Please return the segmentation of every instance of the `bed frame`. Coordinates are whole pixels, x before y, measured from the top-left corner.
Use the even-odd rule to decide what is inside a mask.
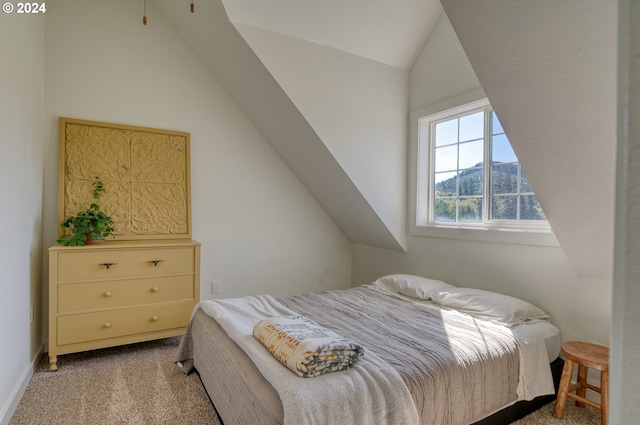
[[[228,338],[224,330],[203,312],[199,310],[194,317],[192,330],[194,339],[194,365],[218,415],[222,424],[227,425],[258,423],[262,425],[282,425],[283,409],[279,396],[270,384],[266,381],[250,359],[235,343]],[[548,395],[535,398],[530,401],[520,401],[485,418],[472,425],[506,425],[527,415],[554,400],[556,395]],[[564,361],[558,357],[551,365],[555,389],[557,390]]]

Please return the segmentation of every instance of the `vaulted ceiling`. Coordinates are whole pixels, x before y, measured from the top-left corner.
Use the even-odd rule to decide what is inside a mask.
[[[406,199],[392,198],[393,190],[406,191],[406,180],[386,192],[364,187],[353,167],[340,153],[310,115],[269,66],[269,58],[259,56],[249,42],[266,32],[367,60],[407,73],[444,8],[488,99],[495,108],[560,243],[576,273],[590,277],[611,277],[613,253],[614,151],[615,141],[615,3],[598,0],[521,2],[509,0],[477,0],[471,1],[439,0],[242,0],[211,0],[195,2],[197,13],[190,17],[184,2],[155,0],[160,7],[271,144],[353,242],[393,249],[406,248]],[[388,204],[405,203],[402,209],[390,210]],[[408,103],[399,114],[407,116]],[[407,145],[406,132],[401,143]],[[327,102],[327,108],[338,107]]]
[[[441,12],[440,3],[409,0],[399,1],[396,9],[388,1],[370,2],[359,0],[353,2],[323,1],[223,2],[219,0],[195,2],[196,13],[190,14],[185,3],[171,0],[155,0],[160,8],[202,59],[244,112],[349,238],[356,243],[403,251],[406,246],[406,192],[407,70]],[[341,81],[333,86],[343,93],[354,88],[352,83],[363,83],[359,90],[370,94],[387,89],[389,96],[375,96],[376,107],[369,100],[359,107],[366,112],[357,125],[365,132],[344,141],[327,140],[326,132],[332,132],[316,118],[303,114],[300,104],[304,99],[293,99],[273,73],[238,31],[236,26],[283,35],[283,42],[302,40],[323,55],[328,50],[344,53],[337,58],[346,67],[367,62],[365,67],[383,75],[378,79],[369,81],[360,74],[349,82]],[[322,112],[340,110],[344,97],[337,101],[320,100],[315,103],[325,108]],[[347,126],[358,114],[352,107],[334,115],[338,119],[344,118]],[[352,154],[351,167],[341,148],[356,141],[359,153]],[[368,29],[359,37],[353,37],[355,27],[349,24],[354,19]],[[389,151],[389,155],[370,156],[372,144]],[[398,106],[394,111],[381,112],[393,101]],[[382,129],[371,134],[366,134],[368,127]],[[349,20],[340,21],[335,17],[349,15]],[[376,50],[377,42],[388,47]],[[371,167],[361,166],[366,159]],[[339,72],[333,76],[340,80]]]
[[[410,67],[441,12],[442,8],[438,0],[306,0],[302,1],[298,0],[223,0],[224,5],[230,20],[235,24],[245,24],[325,46],[403,69]]]

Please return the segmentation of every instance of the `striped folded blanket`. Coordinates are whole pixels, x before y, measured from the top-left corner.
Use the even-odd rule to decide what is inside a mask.
[[[330,372],[338,371],[349,368],[364,355],[364,350],[360,345],[349,339],[342,337],[334,332],[319,325],[304,316],[279,316],[264,319],[255,324],[253,328],[253,335],[281,363],[301,377],[315,377]]]

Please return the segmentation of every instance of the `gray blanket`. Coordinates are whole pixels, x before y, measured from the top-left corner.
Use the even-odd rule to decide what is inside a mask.
[[[398,371],[409,389],[423,424],[467,424],[472,423],[516,400],[519,374],[518,345],[509,329],[474,320],[471,316],[445,311],[421,301],[413,302],[405,297],[379,293],[377,286],[365,285],[348,290],[306,294],[277,300],[289,308],[346,337],[356,340],[367,350],[376,354]]]

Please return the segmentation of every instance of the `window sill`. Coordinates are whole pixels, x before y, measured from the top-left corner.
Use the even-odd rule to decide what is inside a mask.
[[[528,229],[500,228],[453,226],[446,225],[440,226],[435,225],[433,226],[412,226],[411,234],[415,236],[419,236],[452,239],[466,240],[483,242],[517,244],[556,247],[560,246],[553,232],[549,229]]]

